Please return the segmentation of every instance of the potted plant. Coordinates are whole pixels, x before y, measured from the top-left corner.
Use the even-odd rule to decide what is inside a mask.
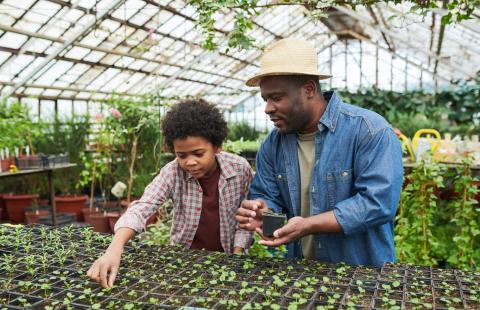
[[[3,199],[8,217],[12,223],[25,223],[25,207],[33,206],[37,204],[38,195],[23,194],[19,195],[15,194],[7,194],[3,195]]]

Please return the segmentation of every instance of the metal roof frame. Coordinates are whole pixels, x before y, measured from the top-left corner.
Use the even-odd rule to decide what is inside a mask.
[[[256,94],[259,90],[246,87],[243,82],[258,69],[260,49],[245,51],[234,50],[226,51],[226,39],[216,53],[201,49],[202,31],[195,26],[198,16],[184,0],[97,0],[85,3],[77,0],[33,0],[27,3],[10,0],[0,1],[0,87],[1,97],[26,97],[89,100],[100,100],[113,92],[126,96],[139,96],[152,91],[162,91],[168,96],[176,94],[182,96],[203,96],[223,106],[235,107]],[[436,84],[448,85],[452,80],[472,78],[480,68],[480,47],[480,24],[478,12],[473,13],[474,19],[447,27],[440,25],[441,10],[420,20],[405,13],[409,7],[379,2],[368,8],[360,6],[354,10],[344,6],[335,6],[335,12],[327,22],[337,30],[331,32],[325,24],[309,19],[307,9],[301,5],[263,6],[252,21],[255,27],[250,33],[263,46],[283,37],[296,36],[313,40],[320,49],[318,57],[326,57],[329,47],[349,39],[360,40],[383,51],[387,51],[405,64],[431,76]],[[221,10],[214,32],[220,36],[228,36],[236,10]],[[394,14],[405,20],[405,31],[399,31],[395,23],[389,18]],[[360,64],[362,55],[354,55],[349,51],[332,57],[360,57]],[[15,45],[6,36],[19,41]],[[362,28],[348,28],[352,23]],[[79,21],[71,20],[70,16],[76,16]],[[42,7],[51,9],[38,11]]]

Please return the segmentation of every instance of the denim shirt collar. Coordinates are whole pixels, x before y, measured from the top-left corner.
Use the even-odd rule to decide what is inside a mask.
[[[339,114],[339,109],[341,101],[340,97],[338,95],[335,91],[328,91],[323,93],[324,98],[327,102],[327,107],[319,121],[318,128],[321,133],[325,128],[327,128],[334,133],[336,126]]]

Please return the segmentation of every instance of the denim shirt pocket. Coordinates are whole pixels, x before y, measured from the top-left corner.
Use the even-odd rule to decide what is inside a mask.
[[[331,171],[326,173],[327,186],[328,194],[328,209],[331,210],[334,208],[335,204],[348,198],[351,197],[353,184],[353,169],[343,169],[341,170]]]
[[[288,183],[286,172],[282,171],[276,171],[274,175],[274,179],[278,189],[278,194],[284,193],[288,193],[289,192]],[[273,191],[271,188],[270,191],[272,194],[277,191]]]

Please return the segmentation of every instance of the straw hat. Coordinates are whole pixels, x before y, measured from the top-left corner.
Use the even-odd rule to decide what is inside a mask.
[[[317,76],[321,79],[326,79],[332,76],[322,74],[317,71],[317,54],[314,45],[304,40],[291,38],[286,38],[275,42],[266,48],[261,58],[260,72],[246,81],[246,86],[258,86],[262,77],[277,75],[312,75]]]

